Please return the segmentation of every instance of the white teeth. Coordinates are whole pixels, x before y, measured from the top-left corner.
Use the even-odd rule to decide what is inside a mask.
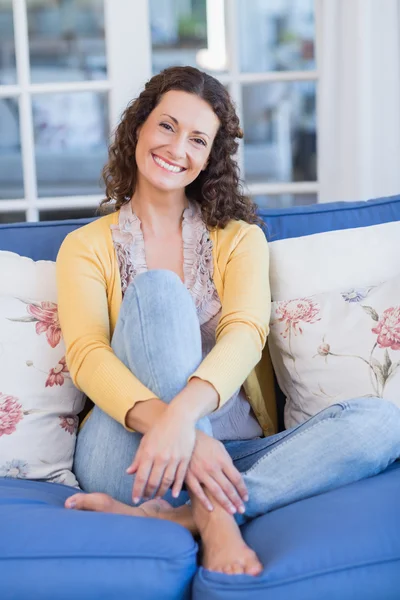
[[[167,163],[160,158],[154,155],[153,155],[155,162],[162,167],[167,170],[176,173],[178,173],[184,170],[183,168],[171,165]]]

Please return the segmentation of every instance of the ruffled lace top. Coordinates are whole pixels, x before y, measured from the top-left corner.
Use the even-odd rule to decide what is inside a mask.
[[[213,268],[212,243],[207,229],[201,217],[200,207],[193,202],[183,212],[182,230],[183,244],[183,262],[184,282],[192,297],[195,304],[200,325],[206,323],[220,311],[221,305],[213,280]],[[122,290],[123,295],[135,276],[148,270],[147,269],[144,240],[140,220],[132,210],[131,203],[127,203],[122,206],[119,212],[119,224],[111,226],[112,236],[119,264]]]

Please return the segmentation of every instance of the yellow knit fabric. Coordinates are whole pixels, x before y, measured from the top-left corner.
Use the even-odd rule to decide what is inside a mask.
[[[136,402],[154,398],[155,394],[145,387],[116,356],[111,349],[110,342],[117,320],[122,301],[119,267],[111,236],[110,225],[118,223],[118,213],[112,213],[70,233],[63,242],[57,258],[57,278],[59,318],[66,346],[66,361],[75,385],[105,412],[125,426],[125,416]],[[210,382],[219,393],[221,407],[244,381],[245,390],[265,435],[273,434],[275,422],[272,371],[266,351],[264,360],[260,362],[269,329],[270,308],[269,267],[269,255],[267,242],[260,227],[240,221],[231,221],[225,229],[217,229],[209,232],[213,244],[214,280],[222,305],[222,315],[216,331],[216,345],[192,375]],[[268,415],[267,400],[270,410]]]

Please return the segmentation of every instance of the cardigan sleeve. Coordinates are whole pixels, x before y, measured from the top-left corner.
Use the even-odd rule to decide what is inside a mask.
[[[114,353],[110,344],[110,324],[107,294],[107,283],[104,264],[83,234],[81,229],[68,235],[60,248],[56,265],[58,297],[58,309],[61,328],[66,347],[66,362],[75,385],[106,413],[126,427],[125,420],[127,412],[134,406],[135,402],[157,397],[143,385]]]
[[[198,377],[211,383],[219,394],[219,407],[223,405],[244,382],[249,374],[259,361],[268,335],[271,306],[269,279],[269,251],[265,235],[257,225],[252,225],[239,232],[233,245],[223,275],[223,292],[221,317],[216,330],[216,344],[189,379]]]

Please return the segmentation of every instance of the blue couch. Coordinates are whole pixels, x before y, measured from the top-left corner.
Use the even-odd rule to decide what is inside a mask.
[[[190,534],[178,525],[155,520],[63,510],[63,504],[72,490],[61,485],[22,480],[0,479],[0,599],[5,600],[61,600],[73,598],[77,600],[148,600],[157,598],[164,600],[192,599],[221,600],[263,599],[280,600],[400,600],[400,462],[396,462],[382,474],[274,511],[257,519],[243,527],[244,538],[256,551],[265,567],[263,574],[256,578],[245,576],[230,576],[206,571],[197,565],[197,546]],[[271,210],[262,213],[270,241],[325,231],[359,227],[400,220],[400,196],[363,203],[337,203],[285,210]],[[68,232],[83,225],[86,221],[64,221],[51,223],[7,225],[0,227],[0,250],[10,250],[33,258],[54,260],[61,242]],[[277,411],[282,414],[281,400]]]

